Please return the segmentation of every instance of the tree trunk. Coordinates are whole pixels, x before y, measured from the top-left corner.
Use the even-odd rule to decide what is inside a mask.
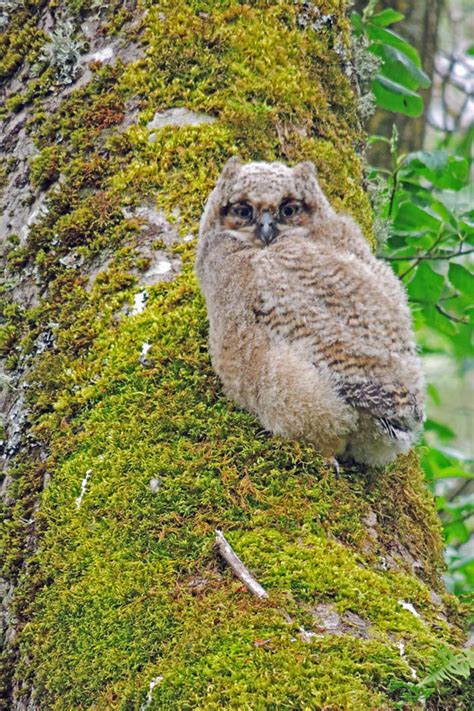
[[[371,216],[356,148],[363,144],[354,95],[345,73],[350,43],[344,3],[168,1],[139,3],[33,0],[6,7],[1,72],[6,103],[0,133],[4,171],[2,234],[7,271],[5,286],[5,407],[8,411],[3,489],[7,539],[4,573],[4,704],[10,709],[280,708],[393,709],[404,683],[423,676],[432,653],[443,642],[456,646],[463,640],[455,600],[443,591],[440,527],[414,452],[384,471],[345,472],[337,479],[312,448],[269,436],[252,417],[226,401],[208,360],[205,310],[192,270],[198,220],[204,201],[227,157],[238,152],[245,159],[315,160],[323,187],[336,207],[354,214],[371,240]],[[268,598],[252,595],[215,550],[215,529],[221,530],[241,560],[268,594]],[[459,708],[455,691],[447,693],[443,708]]]

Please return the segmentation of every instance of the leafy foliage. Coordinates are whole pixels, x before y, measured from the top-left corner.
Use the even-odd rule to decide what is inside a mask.
[[[400,690],[400,701],[395,708],[405,708],[405,702],[424,702],[438,692],[443,685],[456,686],[469,678],[474,667],[474,650],[466,649],[457,652],[443,644],[436,650],[429,666],[427,675],[418,682],[396,682],[391,685],[391,691]]]
[[[427,88],[431,83],[429,77],[422,71],[420,58],[416,49],[387,26],[404,18],[402,14],[390,8],[374,13],[376,3],[370,1],[362,16],[356,12],[352,12],[351,19],[356,36],[364,36],[368,41],[368,50],[381,60],[379,71],[373,78],[371,84],[373,94],[379,107],[392,111],[415,117],[420,115],[423,110],[423,100],[417,92],[418,88]]]
[[[395,126],[391,137],[371,136],[370,142],[383,141],[388,144],[392,160],[391,169],[371,168],[370,177],[375,189],[375,204],[382,253],[406,285],[412,309],[417,336],[423,355],[448,357],[462,378],[472,366],[472,326],[474,322],[474,277],[470,268],[474,251],[474,212],[470,198],[469,172],[471,165],[471,150],[474,128],[457,137],[447,136],[439,147],[431,151],[421,150],[408,154],[400,154],[397,145],[397,134]],[[463,550],[472,536],[474,503],[467,494],[473,476],[472,463],[459,449],[454,428],[432,416],[427,420],[422,462],[430,486],[437,495],[437,505],[443,524],[447,549],[446,558],[449,568],[447,583],[459,595],[472,591],[474,581],[474,559]],[[417,51],[387,26],[404,18],[392,8],[375,13],[376,2],[370,2],[361,16],[353,12],[352,19],[356,34],[365,36],[371,52],[383,61],[371,84],[376,103],[382,109],[415,116],[421,113],[423,103],[416,91],[429,85],[428,77],[423,73]],[[439,387],[428,382],[429,410],[444,407]]]
[[[451,338],[452,351],[461,356],[469,356],[469,333],[467,327],[474,322],[472,299],[474,292],[474,278],[463,263],[466,256],[474,252],[474,212],[461,201],[452,198],[466,185],[468,173],[468,161],[460,156],[454,156],[440,150],[429,152],[420,151],[406,155],[398,155],[395,137],[390,141],[394,168],[386,173],[386,202],[382,217],[390,220],[393,231],[386,245],[385,254],[400,277],[406,282],[409,295],[414,308],[416,326],[420,329],[425,326]]]
[[[431,665],[428,673],[419,683],[419,687],[431,687],[437,683],[450,682],[457,682],[461,679],[465,679],[469,678],[470,672],[474,667],[474,650],[465,649],[455,653],[447,646],[443,645],[438,649]]]

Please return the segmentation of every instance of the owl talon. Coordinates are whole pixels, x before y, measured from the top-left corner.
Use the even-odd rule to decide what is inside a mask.
[[[340,466],[336,458],[334,457],[329,457],[325,458],[325,460],[326,465],[331,469],[332,469],[336,478],[339,478],[340,474]]]

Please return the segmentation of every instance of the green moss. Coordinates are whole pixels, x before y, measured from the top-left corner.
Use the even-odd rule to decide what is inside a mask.
[[[0,34],[0,83],[3,83],[27,62],[31,63],[35,61],[47,39],[47,34],[38,28],[38,18],[44,8],[47,4],[46,0],[29,0],[29,3],[18,3],[18,7],[8,8],[8,24],[5,30]]]
[[[30,167],[30,179],[33,186],[39,188],[45,188],[58,179],[60,173],[61,167],[62,152],[60,148],[56,146],[48,146],[38,155],[32,159]]]
[[[28,248],[20,246],[16,246],[9,250],[7,256],[7,262],[10,269],[14,271],[21,268],[27,264],[29,256]]]
[[[352,143],[359,131],[350,83],[341,75],[338,57],[333,49],[335,38],[348,43],[348,27],[339,10],[334,27],[319,34],[312,31],[302,32],[298,25],[298,7],[288,3],[252,7],[238,3],[221,3],[210,12],[205,3],[165,3],[149,10],[145,38],[148,46],[146,63],[142,60],[128,68],[122,80],[123,89],[144,96],[145,115],[149,120],[154,112],[173,106],[182,106],[216,116],[217,123],[196,128],[166,128],[156,133],[156,143],[148,144],[146,128],[129,130],[128,141],[140,158],[127,166],[123,174],[117,176],[117,186],[137,189],[141,167],[145,167],[147,189],[158,191],[158,202],[182,209],[181,191],[175,189],[180,181],[188,197],[184,219],[193,225],[203,197],[219,172],[224,158],[238,152],[246,159],[284,159],[294,162],[306,158],[313,159],[320,171],[321,183],[337,207],[352,212],[365,229],[369,239],[372,220],[367,198],[361,187],[362,167],[353,154]],[[337,10],[328,4],[327,13]]]
[[[197,600],[188,594],[178,601],[188,609],[189,617],[181,632],[189,641],[187,648],[176,653],[170,644],[161,663],[147,665],[141,674],[142,690],[126,688],[124,683],[116,685],[99,699],[105,705],[115,697],[124,698],[124,708],[136,708],[144,699],[149,682],[160,674],[163,678],[154,690],[152,709],[178,708],[218,709],[223,708],[325,708],[330,709],[349,708],[360,709],[367,708],[388,709],[380,674],[383,668],[392,667],[394,674],[403,672],[399,658],[393,650],[384,649],[370,641],[318,637],[306,645],[274,609],[250,604],[240,593],[231,590],[226,594],[208,594]],[[203,621],[200,633],[190,621],[197,616]],[[354,679],[350,689],[340,682],[348,676]],[[172,666],[173,674],[166,674]]]
[[[27,83],[25,90],[19,93],[13,94],[6,99],[5,106],[3,110],[5,115],[9,113],[16,113],[30,103],[38,103],[50,94],[54,87],[56,76],[56,72],[55,67],[50,65],[40,69],[40,76],[31,78]]]
[[[152,198],[183,233],[195,233],[204,201],[227,157],[316,161],[323,187],[338,208],[353,213],[371,239],[371,213],[362,186],[362,167],[352,148],[360,137],[353,96],[334,49],[336,40],[348,43],[348,26],[338,2],[320,3],[321,13],[334,13],[334,23],[318,32],[298,27],[299,5],[292,3],[180,2],[149,3],[145,21],[146,57],[131,66],[95,67],[91,83],[71,93],[51,115],[42,112],[40,94],[28,126],[41,152],[31,169],[34,185],[44,186],[61,172],[62,180],[48,189],[47,212],[32,226],[25,246],[14,245],[9,257],[12,268],[36,267],[44,298],[30,311],[5,310],[7,345],[31,366],[25,392],[33,448],[24,447],[12,470],[11,499],[16,501],[6,517],[6,574],[17,582],[15,609],[19,619],[14,675],[20,690],[35,686],[37,703],[44,708],[140,709],[152,679],[161,676],[150,708],[394,708],[398,691],[390,692],[392,682],[411,680],[410,664],[422,675],[432,651],[443,641],[456,646],[460,638],[457,613],[432,601],[429,586],[440,587],[440,531],[414,455],[400,459],[388,472],[346,472],[337,480],[311,447],[269,436],[252,417],[225,400],[208,360],[205,309],[193,275],[193,243],[181,241],[168,251],[183,262],[178,280],[150,287],[144,313],[130,317],[123,313],[124,304],[133,300],[138,270],[147,266],[138,249],[143,238],[138,220],[125,218],[122,208]],[[214,550],[214,528],[221,528],[270,594],[269,601],[257,602],[221,563]],[[146,125],[156,112],[179,106],[214,116],[215,123],[155,130],[154,142]],[[368,634],[326,635],[315,610],[319,604],[331,605],[339,615],[357,614]],[[142,108],[137,125],[124,129],[120,125],[130,98]],[[33,516],[38,543],[31,551],[30,522]],[[80,269],[62,259],[74,254],[83,262]],[[146,363],[139,361],[143,343],[151,344]],[[35,353],[46,331],[51,346]],[[420,618],[403,608],[399,601],[413,604]],[[78,0],[73,9],[84,13],[88,5]],[[303,642],[301,627],[316,635]]]
[[[7,177],[8,173],[6,168],[7,167],[4,166],[0,167],[0,195],[2,194],[3,190],[3,189],[7,183]]]
[[[410,679],[407,663],[400,660],[397,642],[405,641],[407,659],[420,670],[440,639],[455,642],[458,634],[445,623],[424,584],[411,575],[374,569],[373,551],[364,549],[368,534],[360,521],[369,510],[365,494],[367,483],[360,475],[338,480],[323,469],[313,450],[261,434],[255,420],[224,402],[206,353],[203,307],[188,269],[174,285],[153,287],[145,313],[103,330],[110,316],[105,312],[86,359],[68,358],[69,393],[64,386],[51,411],[51,392],[35,395],[36,408],[44,408],[33,431],[39,439],[55,429],[48,469],[54,469],[54,477],[44,494],[37,524],[44,530],[41,548],[27,570],[29,583],[39,590],[32,604],[29,624],[21,636],[24,656],[43,659],[34,679],[45,703],[53,708],[89,706],[100,696],[113,698],[115,687],[132,705],[142,699],[152,667],[165,678],[155,692],[156,708],[182,703],[205,708],[226,705],[232,697],[245,706],[256,693],[264,701],[296,707],[305,697],[322,706],[333,698],[341,705],[352,699],[353,708],[390,706],[385,688],[393,677]],[[334,604],[340,615],[347,611],[360,614],[369,626],[370,639],[317,637],[309,646],[297,637],[300,625],[314,630],[313,608],[320,602]],[[223,527],[233,545],[271,594],[268,605],[256,604],[227,571],[219,570],[213,549],[214,528]],[[61,333],[58,346],[65,357],[75,326]],[[147,368],[138,361],[142,342],[152,343]],[[49,355],[38,372],[42,385],[55,360]],[[75,504],[86,472],[91,472],[80,508]],[[421,616],[421,621],[400,606],[399,599],[412,603]],[[200,592],[192,594],[195,579],[203,580]],[[158,479],[158,491],[153,493],[148,482]],[[17,673],[23,679],[28,668],[19,666]],[[293,623],[286,622],[282,610],[291,615]]]

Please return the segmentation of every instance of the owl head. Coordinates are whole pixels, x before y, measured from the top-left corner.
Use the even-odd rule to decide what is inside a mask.
[[[332,210],[318,183],[314,165],[309,162],[302,162],[293,167],[289,167],[279,162],[257,162],[243,163],[237,156],[227,162],[208,200],[201,220],[200,231],[201,235],[208,234],[211,230],[231,235],[253,246],[262,248],[267,247],[279,240],[298,234],[304,236],[315,222],[323,220],[332,214]]]

